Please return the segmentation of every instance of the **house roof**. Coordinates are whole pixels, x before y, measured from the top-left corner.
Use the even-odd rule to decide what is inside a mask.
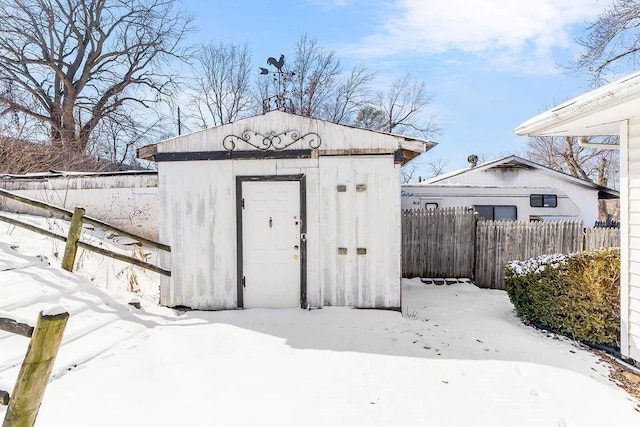
[[[495,169],[537,169],[544,173],[562,180],[581,186],[589,188],[597,189],[599,193],[598,197],[602,199],[619,198],[619,192],[610,188],[598,185],[592,182],[581,179],[552,169],[515,155],[509,156],[483,163],[472,168],[466,168],[440,175],[424,181],[425,184],[436,184],[454,177],[466,174],[470,172],[485,171]]]
[[[637,72],[614,82],[591,91],[555,107],[524,122],[513,131],[518,135],[541,136],[584,136],[607,135],[619,135],[621,121],[640,115],[640,72]]]
[[[359,149],[373,153],[377,153],[401,149],[405,164],[435,146],[437,142],[350,126],[278,111],[271,111],[266,113],[239,120],[234,122],[171,138],[138,149],[138,157],[155,162],[157,153],[183,152],[188,151],[207,150],[231,151],[235,148],[229,148],[229,144],[225,145],[223,140],[232,136],[236,142],[245,142],[255,136],[256,140],[269,143],[287,135],[299,134],[304,135],[295,141],[302,141],[305,133],[318,136],[318,148],[321,153],[325,151],[335,154],[344,148],[345,141],[352,144],[354,140],[361,141]],[[324,134],[330,132],[333,138],[325,138]],[[270,149],[281,150],[285,148],[276,148],[274,143]],[[274,124],[278,125],[278,129],[271,128]],[[255,147],[261,143],[251,144],[248,145]]]

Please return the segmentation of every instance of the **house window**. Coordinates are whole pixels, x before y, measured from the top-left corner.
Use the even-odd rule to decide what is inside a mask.
[[[475,205],[474,208],[477,213],[481,219],[492,220],[517,220],[517,207],[514,205]]]
[[[553,208],[557,207],[557,196],[548,194],[531,194],[530,197],[530,207],[549,207]]]
[[[433,210],[438,208],[438,203],[428,202],[424,206],[426,210]]]

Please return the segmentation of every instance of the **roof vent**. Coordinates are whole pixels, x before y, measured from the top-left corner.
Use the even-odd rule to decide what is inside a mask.
[[[476,167],[479,159],[477,155],[473,154],[472,154],[468,156],[467,160],[469,164],[469,168],[473,168]]]

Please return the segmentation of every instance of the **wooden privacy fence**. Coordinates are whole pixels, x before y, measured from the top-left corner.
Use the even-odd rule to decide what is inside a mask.
[[[438,277],[473,277],[475,230],[476,219],[473,210],[458,208],[443,208],[431,210],[404,210],[402,220],[403,274],[407,276]]]
[[[585,250],[594,249],[602,247],[620,247],[620,228],[587,228],[585,231],[584,248]]]
[[[62,261],[62,268],[72,272],[78,247],[153,271],[166,276],[171,276],[170,270],[155,265],[123,254],[103,249],[80,240],[83,222],[129,237],[146,245],[170,252],[170,246],[128,232],[96,219],[84,215],[85,211],[83,208],[76,208],[72,211],[0,189],[0,195],[33,206],[43,209],[64,218],[71,218],[70,229],[66,237],[0,214],[0,221],[24,228],[37,233],[43,235],[66,242],[64,254]]]
[[[545,254],[562,253],[566,254],[582,250],[600,247],[617,247],[620,243],[620,230],[615,228],[592,228],[584,229],[581,221],[520,222],[512,221],[491,221],[479,220],[469,208],[446,208],[433,210],[405,210],[402,217],[403,249],[403,276],[408,277],[466,277],[472,279],[479,287],[503,289],[504,267],[505,263],[511,260],[524,260]]]
[[[4,419],[2,427],[30,427],[34,425],[53,366],[69,316],[68,312],[54,310],[48,313],[40,311],[35,327],[17,322],[12,319],[0,318],[0,329],[9,332],[30,338],[30,342],[11,396],[6,391],[0,390],[0,403],[8,406]]]
[[[567,254],[582,250],[583,230],[582,221],[519,222],[515,221],[477,221],[477,232],[476,245],[478,253],[476,261],[474,282],[481,287],[503,289],[504,265],[511,260],[524,260],[546,254],[553,254],[560,253]]]

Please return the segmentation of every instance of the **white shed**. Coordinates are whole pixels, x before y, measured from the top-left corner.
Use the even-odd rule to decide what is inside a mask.
[[[619,145],[607,148],[620,149],[621,283],[621,354],[640,362],[640,72],[629,76],[575,98],[533,118],[520,125],[515,131],[518,135],[579,136],[606,135],[619,135]]]
[[[436,144],[432,142],[351,127],[277,111],[163,141],[140,149],[137,156],[158,162],[160,206],[160,240],[171,246],[171,277],[161,282],[161,303],[168,306],[181,306],[210,310],[261,307],[353,306],[362,307],[400,307],[401,248],[400,166]]]

